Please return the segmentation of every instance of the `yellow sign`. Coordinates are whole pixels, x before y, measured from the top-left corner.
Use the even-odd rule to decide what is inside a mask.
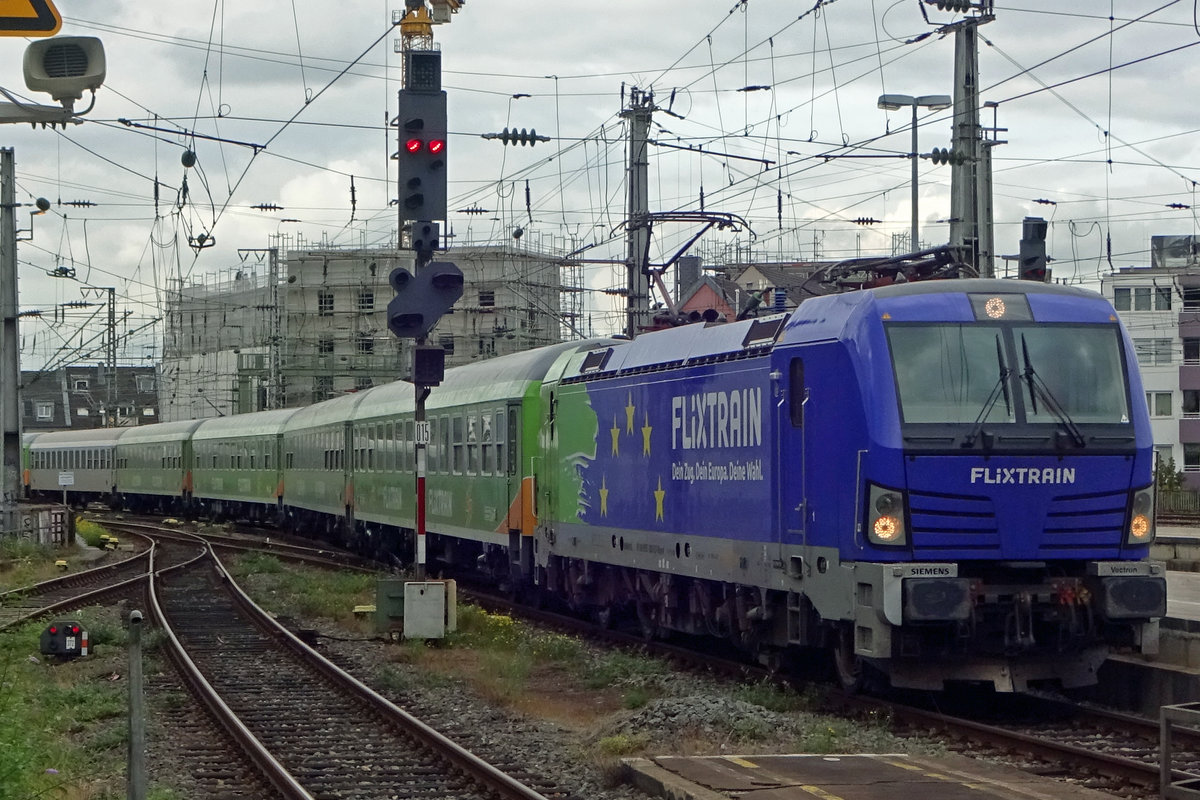
[[[0,36],[50,37],[60,30],[62,23],[61,16],[51,0],[0,0]]]

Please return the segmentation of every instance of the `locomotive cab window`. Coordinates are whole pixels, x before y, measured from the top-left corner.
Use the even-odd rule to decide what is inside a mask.
[[[999,323],[892,323],[886,327],[901,418],[905,426],[920,425],[958,438],[958,446],[974,446],[986,427],[989,440],[1003,445],[1006,436],[1016,447],[1019,440],[1060,430],[1082,448],[1087,440],[1078,425],[1108,426],[1105,436],[1130,425],[1130,408],[1120,332],[1115,324],[1036,323],[1015,315]]]

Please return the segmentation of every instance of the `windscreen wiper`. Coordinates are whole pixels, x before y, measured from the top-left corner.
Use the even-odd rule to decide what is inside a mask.
[[[962,447],[966,448],[973,447],[978,437],[984,435],[984,447],[988,448],[991,437],[983,433],[983,427],[989,414],[1001,395],[1004,397],[1008,413],[1011,417],[1012,408],[1008,382],[1012,372],[1005,362],[999,334],[996,338],[997,358],[999,369],[999,376],[997,382],[986,399],[978,415],[970,432],[964,439]]]
[[[1086,444],[1085,439],[1081,431],[1050,391],[1048,387],[1036,373],[1032,365],[1028,352],[1025,336],[1022,333],[1021,342],[1025,368],[1022,374],[1029,387],[1033,414],[1037,415],[1037,397],[1041,398],[1046,409],[1053,414],[1070,436],[1075,446],[1083,448]]]

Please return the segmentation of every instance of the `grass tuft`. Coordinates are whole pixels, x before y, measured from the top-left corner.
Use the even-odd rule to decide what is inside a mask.
[[[89,546],[98,548],[102,547],[102,542],[101,537],[110,533],[107,530],[97,523],[91,520],[85,519],[77,519],[76,524],[76,535],[84,540]]]

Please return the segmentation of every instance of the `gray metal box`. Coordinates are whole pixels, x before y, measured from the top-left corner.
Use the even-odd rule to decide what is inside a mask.
[[[425,582],[405,582],[404,587],[404,638],[442,638],[449,632],[456,630],[456,584],[452,581],[427,581]]]

